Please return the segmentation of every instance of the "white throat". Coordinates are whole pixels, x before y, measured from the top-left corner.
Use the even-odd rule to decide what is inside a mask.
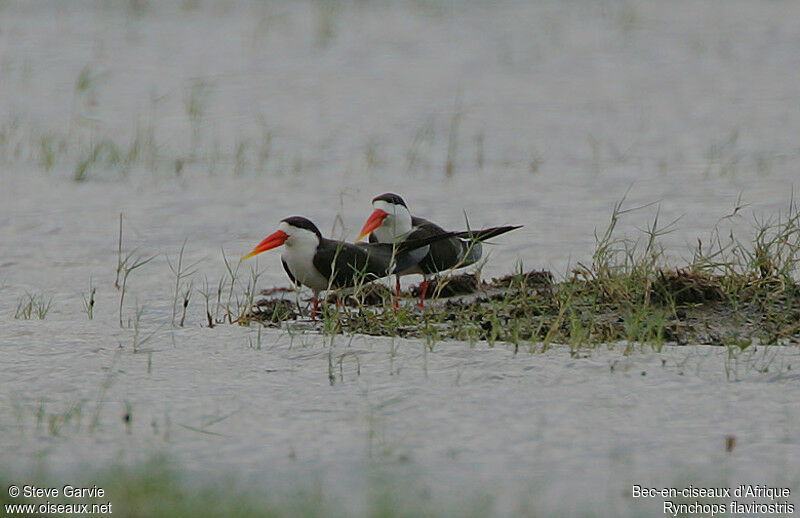
[[[387,215],[380,226],[373,231],[373,234],[380,243],[395,243],[401,241],[413,230],[411,214],[406,207],[402,205],[389,203],[382,200],[378,200],[373,203],[373,209],[384,211]]]
[[[283,222],[278,228],[289,236],[285,242],[281,257],[297,281],[315,291],[321,291],[328,288],[328,280],[319,273],[313,263],[314,256],[320,243],[318,236],[313,231],[295,227]]]

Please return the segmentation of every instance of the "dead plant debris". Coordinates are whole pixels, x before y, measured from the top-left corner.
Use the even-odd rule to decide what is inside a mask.
[[[621,275],[583,277],[576,275],[557,283],[549,271],[527,271],[481,283],[475,274],[453,276],[430,284],[428,294],[434,296],[423,310],[415,306],[419,285],[402,294],[400,306],[395,310],[392,290],[381,284],[367,284],[360,291],[341,297],[332,293],[321,313],[327,328],[337,332],[387,336],[403,336],[442,339],[501,341],[541,348],[550,343],[566,343],[575,347],[621,340],[634,342],[721,345],[746,348],[756,341],[770,343],[800,343],[800,291],[794,282],[786,279],[712,274],[699,269],[684,268],[671,270],[657,270],[645,278]],[[282,290],[270,290],[241,321],[273,326],[301,317],[295,299]]]

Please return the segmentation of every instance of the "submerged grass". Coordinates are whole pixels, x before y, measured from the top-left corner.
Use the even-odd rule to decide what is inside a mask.
[[[299,485],[296,489],[266,491],[247,486],[223,477],[204,482],[191,477],[163,456],[157,456],[136,467],[113,467],[98,472],[68,477],[73,487],[102,488],[102,496],[96,491],[88,496],[67,498],[63,496],[42,498],[11,498],[5,490],[0,496],[0,509],[12,505],[32,505],[37,508],[47,502],[53,505],[88,505],[89,514],[74,511],[82,516],[91,515],[92,505],[110,505],[102,513],[129,518],[165,518],[195,516],[258,517],[339,517],[352,516],[336,498],[326,495],[318,482]],[[355,515],[376,518],[407,517],[417,516],[468,517],[487,516],[491,514],[491,498],[476,496],[460,504],[445,504],[428,502],[424,495],[408,489],[400,490],[400,481],[377,473],[369,478],[369,489],[363,511]],[[64,487],[64,480],[42,473],[24,478],[27,483],[40,487]],[[20,482],[0,476],[4,488]],[[48,514],[34,512],[20,512],[26,516]]]
[[[615,204],[607,230],[596,237],[597,244],[590,264],[580,263],[558,282],[546,271],[524,271],[521,265],[516,273],[484,283],[472,274],[441,279],[429,290],[440,298],[423,311],[407,303],[393,310],[390,292],[381,286],[368,285],[355,296],[345,297],[346,308],[330,307],[323,310],[325,332],[361,333],[372,335],[421,337],[430,345],[441,339],[511,343],[532,351],[547,349],[552,343],[568,344],[572,350],[617,341],[651,344],[656,350],[666,343],[703,343],[747,348],[756,341],[767,344],[800,342],[800,290],[795,279],[800,248],[800,212],[793,200],[785,213],[772,220],[757,220],[751,242],[741,242],[732,235],[723,240],[718,225],[708,246],[699,241],[690,262],[680,267],[668,266],[660,238],[674,229],[677,221],[661,224],[658,211],[639,239],[621,238],[616,233],[620,219],[645,207],[626,208],[624,199]],[[241,323],[256,321],[273,327],[297,316],[291,304],[273,296],[260,301]],[[720,221],[739,216],[742,206],[739,202],[733,213]]]

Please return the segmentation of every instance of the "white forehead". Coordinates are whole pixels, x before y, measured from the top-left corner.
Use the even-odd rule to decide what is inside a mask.
[[[317,235],[312,231],[307,229],[294,226],[286,222],[281,222],[278,229],[283,232],[290,236],[303,237],[310,237],[317,241]]]
[[[300,230],[296,228],[298,227],[294,227],[290,225],[286,222],[281,222],[278,227],[278,230],[283,232],[287,234],[291,234],[294,230]]]
[[[389,214],[394,214],[398,212],[408,212],[406,207],[402,205],[390,203],[384,200],[375,200],[373,203],[373,207],[378,210],[380,210]]]

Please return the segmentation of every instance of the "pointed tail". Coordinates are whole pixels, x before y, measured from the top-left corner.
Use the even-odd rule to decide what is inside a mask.
[[[455,237],[472,240],[475,242],[481,242],[501,235],[511,231],[522,227],[522,225],[516,225],[512,226],[503,226],[493,227],[481,230],[456,232],[454,233]]]

